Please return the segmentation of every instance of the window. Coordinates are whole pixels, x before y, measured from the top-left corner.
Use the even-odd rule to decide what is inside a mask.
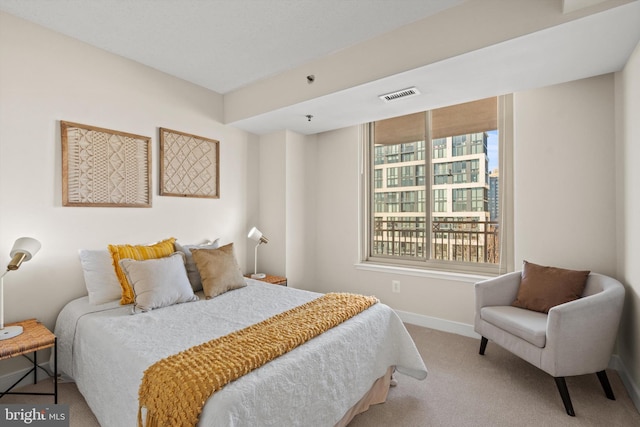
[[[468,201],[467,196],[469,191],[468,189],[453,189],[452,196],[453,203],[452,208],[452,212],[469,212]]]
[[[391,188],[394,187],[398,187],[399,185],[398,174],[399,168],[397,167],[391,167],[386,169],[387,175],[387,187]]]
[[[452,174],[451,163],[435,163],[433,166],[434,185],[443,185],[451,183],[451,178]]]
[[[374,171],[374,187],[377,188],[382,188],[382,182],[383,184],[382,177],[382,169],[377,169],[375,170]]]
[[[435,159],[442,158],[446,157],[446,138],[437,138],[439,139],[435,139],[432,141],[433,149],[433,158]],[[424,155],[423,158],[424,160]]]
[[[386,209],[382,211],[388,212],[392,212],[394,213],[399,211],[399,200],[398,193],[396,192],[391,192],[386,194]],[[393,219],[390,220],[393,221]]]
[[[447,199],[446,196],[446,190],[442,189],[434,189],[433,192],[433,198],[434,202],[433,211],[436,212],[446,212]]]
[[[452,168],[453,172],[452,174],[453,178],[453,184],[464,183],[468,183],[469,181],[467,178],[467,170],[468,170],[467,166],[469,162],[467,161],[457,161],[452,164]]]
[[[416,185],[423,186],[424,186],[426,182],[425,179],[425,165],[423,164],[421,165],[416,165],[415,168],[416,181]]]
[[[509,245],[507,225],[512,221],[505,222],[497,213],[503,211],[507,198],[500,191],[506,178],[500,171],[512,170],[507,153],[511,153],[511,96],[491,98],[380,121],[369,124],[365,152],[369,153],[365,178],[366,197],[373,202],[365,203],[363,222],[364,226],[363,261],[453,271],[485,273],[501,273],[512,267],[501,257],[501,249]]]
[[[410,212],[414,213],[417,212],[416,199],[416,194],[417,195],[415,191],[406,191],[402,193],[402,212]]]
[[[415,167],[413,166],[403,166],[405,167],[401,167],[401,186],[405,187],[414,186],[415,184]]]
[[[453,156],[462,156],[467,154],[467,139],[468,135],[458,135],[452,137]]]

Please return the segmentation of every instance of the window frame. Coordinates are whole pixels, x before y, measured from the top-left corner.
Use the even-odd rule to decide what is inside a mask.
[[[498,96],[498,119],[499,173],[498,180],[499,193],[500,263],[496,264],[458,261],[438,260],[431,257],[431,243],[433,236],[432,224],[433,218],[438,216],[433,210],[434,196],[433,167],[434,146],[430,136],[431,120],[431,111],[426,111],[426,132],[424,144],[424,169],[428,176],[424,178],[428,182],[417,191],[424,191],[425,204],[427,211],[425,215],[427,233],[424,251],[427,255],[425,260],[408,259],[392,255],[388,256],[371,256],[374,231],[373,206],[373,172],[375,168],[374,143],[374,122],[363,124],[361,129],[362,161],[361,167],[360,252],[360,264],[383,268],[388,267],[419,271],[429,271],[458,274],[476,274],[484,276],[494,276],[514,270],[513,216],[513,94]],[[472,137],[466,141],[466,150],[473,151],[477,142]],[[472,191],[469,195],[469,204],[473,204]],[[467,164],[467,173],[471,174],[471,164]],[[485,192],[488,199],[489,190]],[[421,200],[418,196],[416,203]],[[416,150],[419,144],[415,144]],[[418,159],[417,151],[415,158]]]

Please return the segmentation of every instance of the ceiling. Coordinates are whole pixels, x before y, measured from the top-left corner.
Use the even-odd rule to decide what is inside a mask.
[[[95,0],[0,0],[0,10],[4,11],[111,52],[197,84],[222,94],[387,32],[461,3],[464,0],[402,0],[398,3],[388,0]]]
[[[222,94],[230,94],[303,65],[335,54],[465,3],[460,0],[84,0],[0,0],[1,10]],[[236,120],[229,124],[260,135],[287,128],[306,135],[392,116],[489,96],[553,84],[620,70],[640,39],[640,1],[632,1],[558,25],[552,26],[476,50],[399,73],[314,97]],[[424,95],[400,100],[392,107],[384,106],[377,95],[416,85]],[[573,10],[591,6],[604,0],[548,0]],[[314,115],[311,121],[306,120],[306,114]]]

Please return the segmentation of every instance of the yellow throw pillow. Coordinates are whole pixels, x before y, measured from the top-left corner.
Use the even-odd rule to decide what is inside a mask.
[[[139,261],[144,260],[161,258],[169,256],[175,252],[174,243],[176,238],[171,238],[149,245],[109,245],[108,248],[112,258],[114,267],[122,290],[122,295],[120,303],[123,305],[133,303],[135,299],[133,289],[119,263],[123,259],[131,259]]]

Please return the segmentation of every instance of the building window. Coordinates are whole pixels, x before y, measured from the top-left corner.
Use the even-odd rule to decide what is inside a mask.
[[[505,135],[499,143],[505,119],[498,120],[499,98],[491,98],[370,123],[366,150],[369,154],[366,189],[369,199],[374,202],[364,208],[365,240],[363,247],[363,261],[459,271],[485,273],[497,273],[505,269],[500,262],[500,252],[503,229],[498,214],[503,196],[499,191],[500,170],[511,165],[502,165],[508,157],[499,155],[505,144],[510,144]],[[501,117],[512,117],[510,113]]]
[[[425,141],[417,141],[416,144],[416,160],[425,160]]]
[[[387,186],[388,188],[397,187],[399,186],[399,179],[398,175],[399,169],[398,167],[391,167],[386,169],[387,179]]]
[[[452,137],[452,146],[453,156],[455,157],[459,156],[463,156],[467,154],[467,139],[468,135],[457,135]]]
[[[403,187],[407,187],[414,186],[415,184],[415,167],[413,166],[405,166],[400,168],[401,174],[401,186]]]
[[[401,193],[402,199],[402,212],[408,212],[415,213],[417,212],[416,199],[417,199],[415,191],[406,191]]]
[[[468,200],[467,198],[469,190],[467,189],[453,189],[452,194],[453,208],[453,212],[466,212],[470,210],[468,204]]]
[[[424,186],[426,182],[425,179],[425,165],[423,164],[421,165],[416,165],[415,168],[415,172],[416,180],[415,185],[420,186]]]
[[[452,172],[453,184],[457,184],[470,182],[469,181],[467,174],[468,169],[469,171],[468,165],[469,161],[457,161],[452,164]]]
[[[433,158],[436,159],[442,158],[446,157],[446,138],[438,138],[432,140],[433,152]],[[424,160],[424,155],[423,158]]]
[[[382,169],[377,169],[375,170],[374,171],[374,187],[377,189],[384,188],[382,187],[383,181],[383,173]]]
[[[385,199],[386,207],[385,212],[394,213],[399,212],[399,200],[398,193],[396,192],[389,192],[391,193],[386,193],[386,201]]]
[[[443,189],[433,189],[433,198],[434,202],[433,211],[436,212],[447,212],[447,200],[446,196],[447,190]]]

